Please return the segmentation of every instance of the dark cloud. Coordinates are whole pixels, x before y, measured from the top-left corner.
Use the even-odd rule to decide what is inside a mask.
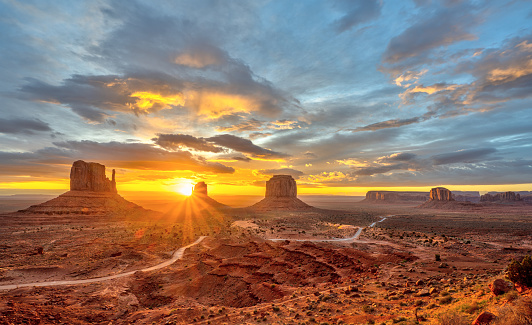
[[[13,119],[8,119],[0,118],[0,133],[11,134],[33,134],[36,132],[43,132],[52,131],[52,128],[46,123],[40,120],[36,119],[17,118]]]
[[[395,128],[411,124],[420,122],[422,119],[419,117],[413,117],[415,118],[401,119],[396,119],[379,122],[368,125],[361,127],[356,127],[358,128],[352,130],[353,132],[370,131],[374,131],[382,129],[391,128]]]
[[[339,33],[349,30],[355,26],[365,23],[379,17],[381,10],[381,1],[377,0],[335,0],[334,5],[340,9],[344,10],[346,13],[343,17],[337,20],[334,25]]]
[[[477,162],[481,159],[497,151],[495,148],[480,148],[476,149],[471,149],[437,155],[431,157],[434,165],[441,165],[459,163],[472,163]]]
[[[234,156],[233,156],[230,158],[238,161],[248,162],[252,161],[252,159],[248,157]]]
[[[305,174],[301,171],[289,168],[282,168],[280,169],[273,169],[259,170],[258,172],[261,174],[269,176],[278,175],[291,175],[294,179],[298,179]]]
[[[252,141],[236,136],[228,134],[223,134],[212,137],[205,139],[208,141],[221,146],[240,152],[252,155],[253,157],[269,159],[274,159],[285,158],[289,156],[289,155],[282,153],[277,152],[267,149],[263,148],[252,143]]]
[[[164,148],[173,150],[177,149],[181,149],[183,147],[187,147],[199,151],[218,153],[224,151],[223,148],[218,147],[213,145],[202,138],[197,138],[190,135],[182,134],[157,134],[157,137],[152,139],[155,143]]]

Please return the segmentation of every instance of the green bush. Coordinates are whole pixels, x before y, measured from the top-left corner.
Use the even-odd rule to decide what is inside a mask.
[[[506,271],[506,275],[509,280],[515,283],[529,287],[532,287],[532,257],[526,255],[521,262],[515,260],[509,264]]]

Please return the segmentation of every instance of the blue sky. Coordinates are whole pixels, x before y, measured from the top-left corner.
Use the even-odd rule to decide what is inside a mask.
[[[345,193],[357,192],[355,188],[451,186],[475,185],[530,190],[532,167],[532,1],[467,1],[449,0],[383,1],[64,1],[0,1],[0,81],[2,101],[0,108],[0,188],[6,193],[17,188],[38,189],[66,187],[70,163],[78,159],[100,162],[116,169],[120,179],[133,190],[138,183],[157,190],[207,178],[212,186],[239,188],[259,186],[274,173],[288,173],[296,177],[301,188],[315,189],[315,193],[329,193],[345,187]]]

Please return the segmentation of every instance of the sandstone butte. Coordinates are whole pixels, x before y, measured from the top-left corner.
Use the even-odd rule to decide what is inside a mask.
[[[148,211],[137,205],[126,200],[117,193],[115,173],[113,169],[111,181],[106,177],[104,165],[97,163],[78,160],[73,163],[70,174],[70,191],[66,192],[51,200],[19,211],[21,213],[50,214],[48,215],[65,214],[92,215],[105,215],[121,213],[142,212]]]
[[[443,201],[447,202],[450,201],[454,201],[451,191],[445,188],[441,187],[435,187],[437,188],[433,188],[430,190],[429,199],[431,201]]]
[[[195,184],[193,190],[192,195],[186,200],[198,201],[199,204],[197,204],[199,208],[209,208],[207,207],[220,208],[227,207],[227,206],[219,202],[208,196],[207,184],[203,181]]]
[[[291,175],[274,175],[271,179],[266,182],[266,189],[265,198],[259,202],[249,207],[254,210],[263,211],[288,210],[308,210],[313,208],[297,198],[297,184]]]

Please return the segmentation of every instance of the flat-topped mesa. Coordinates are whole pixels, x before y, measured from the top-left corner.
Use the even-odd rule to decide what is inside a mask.
[[[519,193],[515,194],[517,193],[509,191],[508,192],[502,193],[498,193],[493,195],[488,193],[481,196],[480,199],[481,202],[513,202],[522,201],[521,197]]]
[[[429,200],[429,194],[425,192],[412,192],[390,191],[367,191],[365,202],[375,202],[379,203],[386,202],[423,202]]]
[[[292,176],[288,175],[274,175],[271,179],[266,182],[266,192],[265,197],[297,197],[297,186],[295,181]]]
[[[430,196],[429,194],[430,201],[454,201],[451,191],[445,188],[441,187],[435,187],[437,188],[432,188],[430,191]]]
[[[70,175],[70,191],[81,191],[104,192],[117,193],[115,177],[115,169],[112,170],[112,178],[110,181],[105,174],[105,166],[101,164],[92,162],[87,162],[80,160],[73,162]]]
[[[202,181],[195,184],[193,190],[193,195],[208,196],[207,188],[207,184],[206,183]]]

